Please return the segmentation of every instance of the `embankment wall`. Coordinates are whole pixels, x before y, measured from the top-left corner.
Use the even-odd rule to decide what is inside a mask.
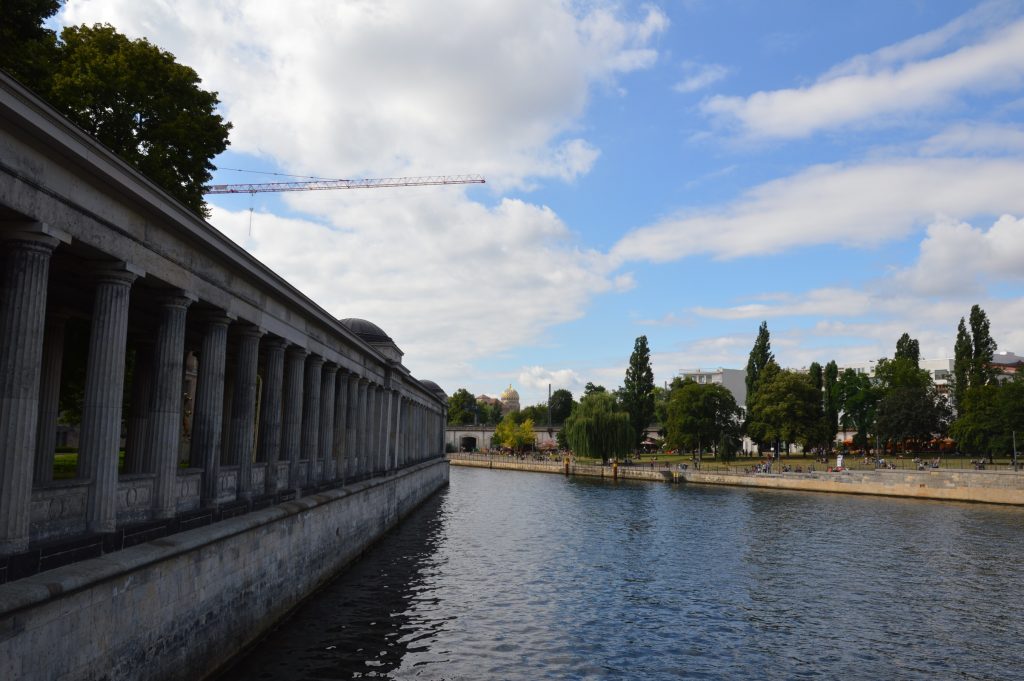
[[[610,478],[723,485],[807,491],[874,495],[1015,505],[1024,505],[1024,472],[956,470],[945,469],[918,471],[888,470],[768,474],[745,474],[688,470],[682,471],[664,468],[620,467],[614,473],[610,466],[589,466],[552,462],[515,460],[502,457],[474,457],[450,456],[453,465]]]
[[[67,681],[83,679],[201,679],[218,669],[340,570],[413,509],[448,482],[448,463],[439,458],[391,474],[307,497],[19,580],[0,586],[0,679]]]

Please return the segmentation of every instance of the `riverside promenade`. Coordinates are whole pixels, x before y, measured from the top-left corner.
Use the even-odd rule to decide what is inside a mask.
[[[561,461],[528,460],[507,456],[463,453],[446,455],[452,465],[626,480],[641,480],[674,483],[707,484],[819,492],[869,495],[1024,506],[1024,472],[947,469],[918,471],[902,470],[883,470],[830,472],[822,471],[799,473],[744,473],[643,466],[583,465]]]

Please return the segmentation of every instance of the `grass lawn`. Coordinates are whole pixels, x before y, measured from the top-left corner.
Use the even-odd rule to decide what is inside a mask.
[[[53,479],[58,480],[73,479],[77,477],[78,452],[72,452],[70,453],[59,453],[55,454],[54,472]],[[124,466],[125,450],[119,451],[118,472],[119,474],[123,472]]]

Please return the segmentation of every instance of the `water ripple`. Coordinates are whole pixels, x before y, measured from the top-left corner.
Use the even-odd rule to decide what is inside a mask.
[[[724,679],[728,678],[801,679],[841,676],[848,679],[1020,679],[1020,644],[1024,629],[1024,583],[1016,571],[1024,558],[1024,511],[986,506],[762,490],[608,482],[547,475],[452,468],[451,488],[434,497],[227,672],[225,679]]]

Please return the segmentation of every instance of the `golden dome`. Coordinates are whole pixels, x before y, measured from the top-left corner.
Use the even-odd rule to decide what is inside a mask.
[[[508,388],[502,393],[501,398],[502,401],[519,401],[519,395],[517,391],[510,384]]]

